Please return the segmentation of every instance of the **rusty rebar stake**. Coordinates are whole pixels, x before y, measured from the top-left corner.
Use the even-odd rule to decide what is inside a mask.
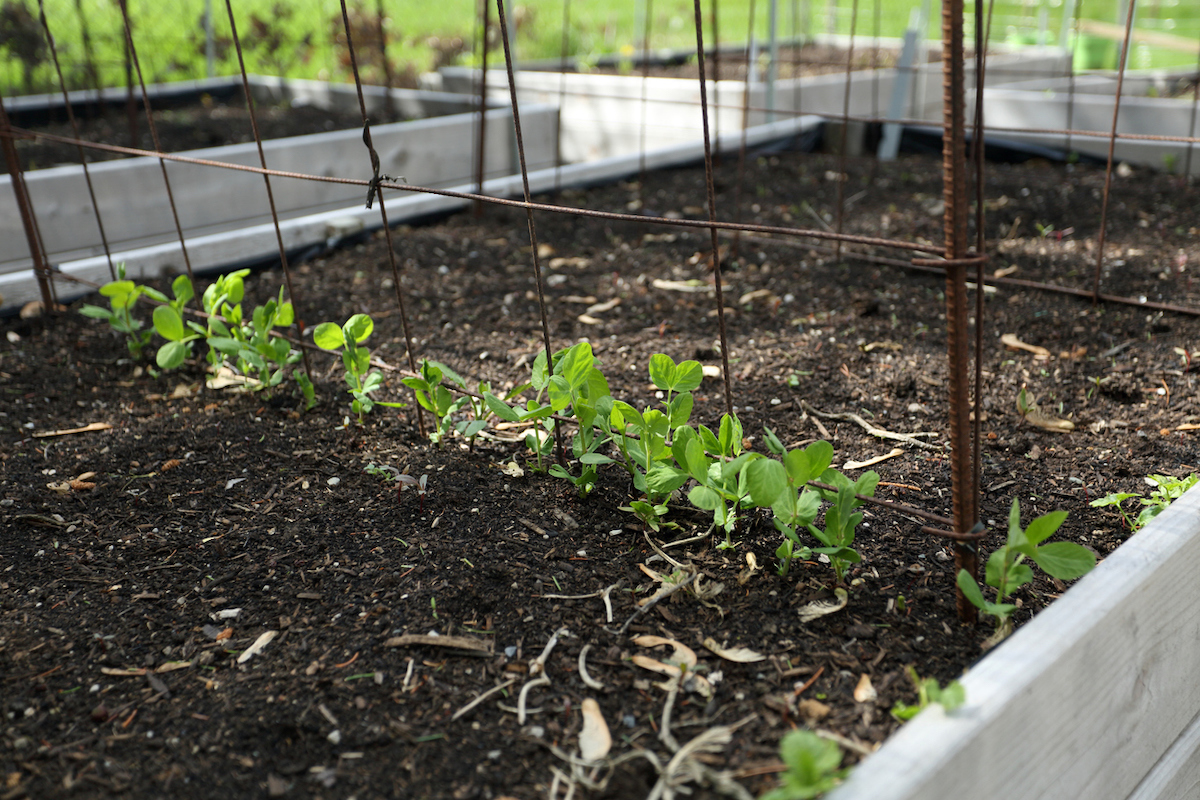
[[[976,523],[976,498],[973,491],[969,391],[970,384],[966,284],[966,265],[961,261],[967,254],[967,213],[965,144],[963,0],[944,0],[942,11],[943,37],[943,176],[946,289],[947,345],[949,381],[950,431],[954,529],[958,532],[969,532]],[[964,570],[973,577],[977,577],[977,547],[971,542],[955,541],[955,573]],[[956,602],[959,619],[970,624],[977,620],[977,610],[956,587]]]

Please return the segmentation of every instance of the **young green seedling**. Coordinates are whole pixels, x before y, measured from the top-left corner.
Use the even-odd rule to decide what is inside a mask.
[[[461,377],[450,368],[442,363],[423,359],[420,368],[420,377],[404,377],[401,382],[413,390],[420,406],[432,413],[435,419],[434,429],[430,432],[430,440],[441,447],[452,428],[452,415],[468,404],[468,397],[455,398],[447,388],[442,385],[443,378],[448,378],[460,387],[465,388],[465,383]]]
[[[780,757],[788,769],[780,776],[780,785],[762,796],[759,800],[811,800],[836,787],[848,771],[840,768],[843,755],[837,744],[808,730],[793,730],[780,741]]]
[[[782,463],[771,459],[756,460],[747,467],[747,485],[754,505],[773,509],[773,525],[785,537],[776,551],[781,578],[786,576],[794,559],[806,560],[812,556],[812,548],[802,543],[797,530],[805,528],[815,520],[820,510],[821,496],[816,490],[807,486],[808,482],[822,476],[829,467],[833,457],[833,447],[826,441],[817,441],[804,450],[794,449],[789,452],[771,429],[764,428],[765,439],[771,452],[782,457]]]
[[[1145,482],[1154,488],[1148,498],[1138,493],[1113,493],[1089,503],[1094,507],[1116,506],[1128,530],[1135,532],[1143,527],[1200,480],[1200,475],[1194,473],[1182,479],[1167,475],[1151,474],[1145,478]],[[1136,518],[1132,518],[1123,507],[1123,501],[1137,497],[1143,508]]]
[[[959,681],[955,680],[948,683],[945,687],[941,687],[935,678],[920,679],[916,669],[910,666],[905,669],[918,693],[918,702],[912,706],[898,701],[891,710],[892,716],[902,723],[910,720],[932,703],[939,703],[945,711],[950,712],[963,705],[966,699],[965,689]]]
[[[1021,526],[1019,500],[1015,497],[1010,509],[1007,541],[1003,546],[992,553],[986,565],[985,582],[996,590],[996,602],[986,601],[975,579],[965,570],[959,570],[956,581],[965,597],[980,610],[996,619],[996,639],[1004,638],[1013,629],[1012,616],[1017,606],[1006,602],[1014,591],[1033,581],[1033,570],[1024,562],[1028,558],[1050,576],[1063,580],[1075,579],[1089,572],[1096,565],[1095,555],[1085,547],[1069,542],[1042,543],[1057,531],[1068,515],[1065,511],[1050,512],[1035,519],[1023,530]]]
[[[179,368],[191,353],[191,343],[206,336],[206,328],[193,321],[185,321],[183,317],[183,309],[194,296],[194,289],[188,275],[180,275],[175,278],[172,285],[172,291],[174,298],[165,305],[160,305],[155,308],[152,316],[154,330],[168,342],[158,349],[155,360],[158,366],[165,370]]]
[[[88,304],[81,307],[80,313],[88,317],[104,320],[108,322],[112,330],[125,335],[129,352],[135,359],[141,360],[144,348],[150,343],[153,333],[149,330],[143,330],[143,323],[132,316],[132,309],[143,294],[166,303],[168,298],[150,287],[136,285],[133,281],[125,279],[125,266],[122,262],[118,267],[118,280],[107,283],[98,290],[102,296],[109,298],[110,309]]]
[[[379,370],[370,370],[370,351],[360,345],[373,331],[373,322],[367,314],[355,314],[340,328],[334,323],[322,323],[313,330],[314,342],[323,349],[330,350],[342,349],[342,359],[346,370],[345,379],[353,399],[351,405],[352,411],[358,416],[359,424],[363,422],[364,414],[369,413],[375,405],[403,408],[405,404],[374,400],[370,395],[382,386],[382,376]]]
[[[597,366],[590,343],[580,342],[568,349],[554,360],[552,372],[546,385],[551,408],[562,411],[569,410],[578,423],[578,428],[572,439],[572,456],[580,463],[580,474],[576,477],[560,464],[550,465],[549,474],[571,482],[581,496],[586,496],[595,486],[599,467],[614,460],[598,451],[611,439],[609,433],[603,428],[598,436],[596,428],[597,422],[611,418],[612,401],[607,381]],[[539,370],[535,362],[535,374]]]

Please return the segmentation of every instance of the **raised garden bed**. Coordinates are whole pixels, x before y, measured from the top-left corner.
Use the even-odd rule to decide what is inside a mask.
[[[542,69],[518,71],[516,78],[519,101],[561,105],[560,157],[567,162],[586,161],[618,154],[629,154],[702,137],[700,90],[696,79],[657,77],[645,79],[637,74],[560,73]],[[894,69],[852,71],[849,114],[876,118],[884,116],[898,81],[913,81],[905,90],[904,117],[936,121],[941,119],[941,64],[926,64],[905,75]],[[846,78],[844,71],[776,81],[774,90],[776,118],[805,114],[840,116],[844,110]],[[990,56],[986,79],[989,85],[1066,74],[1069,57],[1062,51],[1046,48],[1027,48],[1015,53]],[[709,87],[710,131],[736,140],[743,123],[744,81],[724,79]],[[478,70],[450,67],[439,70],[440,79],[429,85],[455,92],[478,91]],[[748,126],[755,126],[767,121],[767,87],[759,80],[750,85]],[[505,70],[490,69],[487,74],[489,96],[500,101],[509,98]],[[968,64],[968,85],[973,79]]]
[[[153,380],[135,371],[122,342],[92,322],[76,316],[6,322],[0,368],[7,376],[0,492],[0,669],[9,680],[0,753],[13,786],[42,797],[79,783],[142,797],[253,793],[545,797],[559,761],[548,747],[576,750],[582,700],[596,698],[622,754],[640,746],[671,757],[658,739],[665,696],[629,657],[650,651],[615,633],[654,583],[638,566],[661,570],[638,522],[617,508],[633,498],[627,476],[612,465],[583,500],[565,483],[532,473],[528,458],[498,430],[468,453],[454,438],[439,450],[419,437],[410,414],[376,411],[362,428],[351,423],[338,360],[316,361],[322,405],[305,415],[287,389],[267,397],[203,391],[200,365]],[[692,599],[659,605],[626,632],[669,636],[695,649],[706,674],[721,672],[714,701],[680,696],[671,728],[681,743],[715,726],[745,722],[710,762],[756,793],[775,783],[777,740],[796,723],[830,729],[868,751],[897,728],[887,709],[915,697],[904,668],[947,682],[975,661],[988,630],[956,623],[946,549],[902,514],[872,510],[857,542],[864,556],[845,609],[802,625],[796,610],[829,592],[829,567],[797,564],[786,580],[772,572],[779,535],[765,517],[748,520],[728,553],[703,540],[666,551],[725,584],[712,609]],[[1200,341],[1197,320],[1001,287],[988,298],[982,516],[998,532],[1015,496],[1026,519],[1059,507],[1071,513],[1059,536],[1108,556],[1128,536],[1117,517],[1087,504],[1107,491],[1140,491],[1145,474],[1195,470],[1196,374],[1173,349]],[[825,435],[800,403],[828,412],[854,411],[893,431],[940,430],[946,407],[941,279],[874,265],[843,266],[807,247],[743,236],[739,261],[727,271],[735,405],[756,448],[767,424],[789,445]],[[711,297],[663,281],[702,280],[705,233],[538,215],[554,342],[561,347],[588,336],[616,395],[640,406],[654,402],[644,370],[653,352],[716,364]],[[498,388],[523,379],[540,343],[522,213],[496,208],[402,231],[396,241],[409,265],[401,278],[419,353]],[[1086,269],[1104,175],[1090,169],[995,166],[992,170],[990,234],[1005,236],[1017,215],[1076,232],[1063,238],[1014,235],[993,267],[1020,266],[1018,276],[1060,281]],[[1119,183],[1109,242],[1142,253],[1107,278],[1106,290],[1198,302],[1186,272],[1150,272],[1197,246],[1186,230],[1186,187],[1152,174]],[[405,363],[384,243],[379,237],[297,268],[298,312],[310,325],[368,310],[378,327],[367,343],[387,366]],[[935,158],[852,164],[852,181],[869,190],[851,206],[846,230],[937,239],[940,181]],[[748,219],[803,224],[797,186],[816,215],[831,213],[836,191],[831,159],[781,154],[751,162]],[[879,465],[883,497],[948,514],[949,472],[943,451],[910,450]],[[699,217],[700,172],[693,169],[651,173],[644,189],[650,211]],[[1115,739],[1158,723],[1120,687],[1103,701],[1103,729]],[[824,421],[840,465],[891,450],[851,423]],[[505,710],[552,634],[569,628],[545,663],[552,684],[531,691],[526,725]],[[1065,436],[1030,427],[1013,410],[1020,385],[1077,427]],[[604,797],[644,797],[658,776],[644,760],[619,766]],[[611,210],[640,195],[630,183],[563,195],[561,202]],[[1064,588],[1042,579],[1018,593],[1022,622]],[[365,470],[371,463],[429,476],[424,497]],[[769,656],[763,663],[727,663],[699,646],[704,637]],[[711,425],[724,405],[716,381],[699,388],[693,418]],[[433,631],[485,641],[485,656],[465,656],[422,637]],[[282,276],[271,270],[251,279],[247,303],[275,297]],[[995,336],[1008,331],[1051,351],[1044,359],[1004,349]],[[549,598],[598,592],[622,579],[609,625],[602,600]],[[517,682],[455,721],[450,717],[484,691],[515,677]],[[681,502],[671,514],[689,536],[707,526]],[[237,656],[268,630],[280,632],[264,651],[239,665]],[[968,710],[992,702],[982,683],[968,683]],[[587,689],[576,667],[585,644],[589,673],[608,688]],[[727,163],[717,175],[724,209],[737,167]],[[107,430],[33,439],[33,434],[110,423]],[[407,399],[395,372],[386,372],[386,399]],[[90,471],[95,488],[48,489]],[[866,673],[878,697],[859,703],[853,693]],[[750,552],[764,569],[739,583]],[[1160,589],[1173,592],[1189,582],[1175,576]],[[1021,652],[1016,637],[993,655]],[[1080,589],[1103,582],[1105,563]],[[1144,229],[1134,209],[1155,217]]]
[[[1104,160],[1108,158],[1109,138],[1106,134],[1089,136],[1015,132],[1005,132],[1005,128],[1066,129],[1106,132],[1112,129],[1117,79],[1112,75],[1083,75],[1071,80],[1064,78],[1031,82],[1024,81],[987,89],[985,93],[985,110],[989,135],[1007,140],[1044,146],[1067,152],[1072,151]],[[1117,133],[1157,136],[1196,137],[1200,129],[1190,91],[1170,97],[1189,76],[1141,75],[1126,75],[1117,126]],[[1189,165],[1192,174],[1200,173],[1200,155],[1195,152],[1196,146],[1183,142],[1117,139],[1113,157],[1117,160],[1179,174]],[[1187,155],[1189,147],[1193,150],[1190,166]]]
[[[257,174],[172,162],[167,167],[185,236],[203,240],[190,255],[195,270],[266,258],[277,252],[263,178]],[[473,171],[473,139],[477,125],[472,102],[460,96],[393,89],[394,109],[411,121],[373,126],[373,139],[385,174],[403,176],[412,183],[443,188],[471,182]],[[153,276],[183,268],[183,261],[157,158],[135,158],[94,164],[90,169],[106,234],[117,259],[129,262],[132,277]],[[32,171],[25,175],[51,261],[77,277],[103,281],[109,269],[80,165]],[[267,165],[274,169],[330,176],[371,177],[359,123],[349,129],[264,141]],[[1,176],[0,191],[0,290],[6,307],[37,298],[19,214],[8,176]],[[321,109],[349,122],[358,102],[353,87],[255,77],[251,84],[258,103],[269,107],[292,105]],[[273,186],[280,217],[289,221],[365,204],[363,187],[275,178]],[[510,111],[498,108],[488,112],[488,177],[517,172]],[[554,128],[555,110],[546,107],[525,109],[522,123],[533,168],[546,165]],[[187,156],[258,167],[258,148],[252,142],[185,152]],[[323,224],[292,226],[284,235],[288,249],[312,246],[346,231]],[[384,89],[367,89],[370,113],[384,115]],[[249,244],[237,241],[229,232],[258,226],[268,229]],[[210,81],[186,87],[197,100],[218,90]],[[183,89],[163,90],[176,106]],[[31,100],[13,111],[33,115]]]

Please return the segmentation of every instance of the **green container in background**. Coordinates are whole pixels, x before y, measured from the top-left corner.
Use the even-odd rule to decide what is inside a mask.
[[[1078,35],[1072,45],[1074,71],[1101,69],[1116,69],[1116,42],[1110,39],[1088,35]]]

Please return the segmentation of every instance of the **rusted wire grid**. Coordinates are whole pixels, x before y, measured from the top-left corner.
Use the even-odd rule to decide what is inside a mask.
[[[646,223],[670,227],[727,230],[738,229],[749,232],[808,237],[821,240],[840,240],[846,243],[885,247],[918,253],[941,254],[942,248],[935,244],[848,234],[839,235],[830,231],[749,223],[735,223],[716,220],[695,220],[654,217],[496,197],[382,180],[347,178],[279,170],[232,163],[86,141],[15,127],[11,128],[13,138],[43,139],[133,156],[157,156],[170,161],[300,180],[358,186],[430,194],[468,201],[478,200],[491,204],[537,211],[543,211],[635,223]]]
[[[44,0],[38,0],[39,19],[52,57],[65,109],[75,139],[82,139],[80,130],[67,89],[55,40],[50,30],[44,7]],[[85,150],[77,144],[77,149],[102,245],[106,258],[111,279],[116,280],[116,272],[109,244],[98,204]],[[91,60],[90,44],[86,44],[85,50],[91,72],[95,78],[95,67]]]
[[[696,37],[704,149],[704,157],[707,209],[712,257],[712,263],[716,300],[726,412],[732,416],[733,412],[731,375],[729,363],[721,265],[716,221],[715,190],[713,174],[713,164],[712,143],[710,139],[706,81],[701,0],[693,0]]]
[[[249,119],[261,166],[265,169],[267,165],[254,102],[245,65],[241,43],[232,7],[231,0],[225,0],[232,41],[235,47]],[[269,174],[263,174],[263,178],[277,242],[279,256],[289,300],[297,311],[296,320],[301,337],[305,336],[305,328],[302,315],[298,312],[303,308],[295,292],[286,248],[284,243],[272,186]],[[312,376],[312,369],[307,350],[301,350],[306,375]]]
[[[853,65],[853,57],[859,4],[857,0],[853,0],[852,5],[850,33],[847,55],[841,124],[837,174],[837,183],[836,218],[835,229],[837,233],[842,233],[843,229],[845,206],[845,184],[849,181],[846,166],[849,124],[849,118]],[[841,261],[841,246],[839,242],[835,247],[835,261]]]
[[[12,133],[13,129],[1,96],[0,97],[0,148],[3,152],[33,264],[33,269],[42,299],[43,308],[50,312],[57,304],[52,287],[53,283],[49,266],[46,259],[46,253],[37,224],[35,208],[29,196],[20,160]]]
[[[526,211],[528,232],[530,240],[532,261],[547,368],[552,369],[553,352],[549,328],[535,219],[531,202],[531,193],[520,119],[513,61],[506,14],[503,0],[496,0],[501,39],[505,57],[505,64],[511,103],[511,108]],[[556,425],[554,431],[556,454],[559,464],[565,467],[566,461],[560,427]]]
[[[1097,245],[1097,252],[1093,283],[1093,295],[1098,297],[1100,288],[1104,258],[1108,210],[1110,199],[1117,129],[1121,104],[1121,98],[1134,18],[1137,4],[1136,0],[1129,0],[1125,25],[1124,38],[1121,44],[1111,129],[1108,151]]]
[[[715,224],[720,232],[736,230],[773,236],[832,241],[839,239],[845,243],[937,254],[943,249],[936,245],[846,234],[839,237],[834,233],[821,230],[767,225],[658,218],[540,203],[531,203],[536,210],[674,227],[706,229]],[[87,141],[14,127],[8,135],[0,128],[0,139],[40,139],[131,156],[158,157],[171,161],[270,175],[276,177],[369,187],[373,181],[269,169]],[[379,187],[521,208],[527,207],[523,201],[392,182],[379,182]],[[1092,299],[1093,291],[1049,283],[1009,277],[984,276],[985,285],[1001,286],[1006,285]],[[1200,315],[1200,309],[1176,304],[1142,300],[1138,298],[1101,293],[1099,301],[1188,315]],[[846,258],[916,270],[943,272],[939,267],[914,266],[911,262],[868,253],[856,252]],[[830,253],[834,251],[809,242],[794,241],[790,238],[770,238],[761,241],[787,246],[807,248]],[[1200,141],[1195,138],[1125,134],[1124,138],[1193,142]]]
[[[147,124],[155,150],[159,153],[158,158],[166,192],[188,277],[195,287],[197,283],[188,251],[165,161],[161,154],[163,150],[154,120],[151,105],[135,43],[133,38],[126,0],[118,0],[118,5],[121,14],[129,62],[136,73]]]
[[[963,0],[944,0],[942,7],[943,119],[943,180],[946,287],[946,303],[951,471],[955,532],[970,532],[977,520],[977,498],[974,485],[969,396],[966,295],[967,242],[964,83]],[[978,575],[977,546],[972,542],[954,541],[955,574],[965,570],[973,579]],[[956,585],[956,603],[959,620],[974,624],[979,612]]]
[[[357,98],[363,123],[363,140],[368,152],[372,172],[371,187],[378,188],[380,177],[380,161],[371,139],[370,127],[349,17],[346,0],[340,0],[340,4],[347,45],[347,49],[355,81]],[[396,300],[401,317],[408,361],[411,369],[415,372],[416,367],[411,330],[401,287],[401,279],[392,234],[387,215],[384,194],[380,188],[377,196],[382,224],[385,235]],[[416,411],[419,433],[423,438],[426,434],[424,416],[421,406],[417,402]],[[367,207],[370,208],[372,195],[369,188]]]

